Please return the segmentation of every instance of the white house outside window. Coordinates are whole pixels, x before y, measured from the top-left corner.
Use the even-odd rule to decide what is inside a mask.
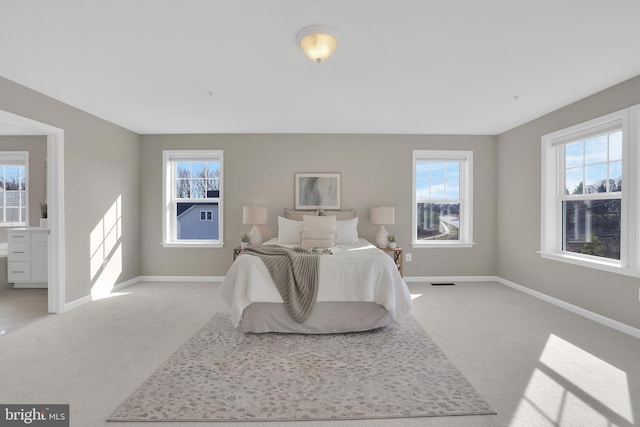
[[[472,151],[448,151],[414,150],[413,155],[413,228],[413,245],[418,247],[423,246],[446,246],[469,247],[472,243]]]
[[[165,246],[194,246],[221,247],[223,243],[222,201],[223,189],[223,152],[219,150],[165,150],[163,154],[164,188],[164,204],[163,241]]]
[[[10,152],[0,152],[0,226],[23,226],[28,224],[28,152]]]
[[[640,228],[637,203],[640,190],[638,177],[638,107],[633,107],[543,136],[542,141],[542,220],[541,253],[543,257],[636,276],[640,265],[638,258],[638,233]]]

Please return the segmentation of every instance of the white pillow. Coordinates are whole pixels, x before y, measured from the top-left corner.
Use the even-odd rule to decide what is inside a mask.
[[[313,231],[336,232],[336,216],[315,216],[303,215],[303,231]]]
[[[298,221],[287,219],[283,217],[279,216],[278,219],[278,243],[301,244],[301,234],[303,227],[303,221]]]
[[[350,220],[336,220],[336,244],[349,244],[358,243],[359,241],[358,233],[357,229],[358,223],[358,217]]]
[[[329,248],[335,246],[335,233],[330,232],[318,231],[302,231],[301,248]]]
[[[336,216],[315,216],[303,215],[303,224],[301,245],[303,248],[318,247],[322,247],[323,248],[335,246],[336,220]]]

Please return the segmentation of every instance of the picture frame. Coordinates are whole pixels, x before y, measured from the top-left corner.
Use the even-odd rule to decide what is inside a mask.
[[[295,209],[300,210],[328,209],[335,210],[341,209],[341,173],[294,173]]]

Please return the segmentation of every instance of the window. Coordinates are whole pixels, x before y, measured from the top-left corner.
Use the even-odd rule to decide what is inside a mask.
[[[203,221],[212,221],[213,219],[213,210],[201,210],[200,213],[200,220]]]
[[[196,150],[192,151],[172,150],[163,151],[164,191],[163,241],[165,246],[192,246],[221,247],[223,243],[222,203],[223,161],[223,152],[219,150]]]
[[[418,247],[443,246],[468,247],[472,245],[472,151],[439,151],[413,150],[413,239],[413,245]]]
[[[28,152],[6,152],[0,152],[0,226],[23,226],[28,224]]]
[[[637,274],[626,270],[638,270],[638,228],[637,202],[640,189],[638,181],[638,125],[638,107],[633,107],[543,136],[542,141],[542,196],[541,253],[543,257],[633,275]]]
[[[563,251],[586,254],[620,260],[620,241],[622,185],[622,130],[617,126],[612,130],[599,132],[594,135],[580,138],[573,142],[562,144],[560,156],[564,159],[562,164],[564,171],[564,195],[560,197],[562,205],[563,235]]]

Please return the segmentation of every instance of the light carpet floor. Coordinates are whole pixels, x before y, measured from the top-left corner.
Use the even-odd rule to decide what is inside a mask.
[[[359,333],[320,335],[278,334],[246,334],[234,328],[228,314],[217,314],[157,371],[110,417],[109,421],[279,421],[386,418],[491,414],[495,413],[411,316],[401,325]]]
[[[491,282],[461,282],[452,287],[437,287],[422,283],[409,283],[413,299],[412,314],[449,359],[496,411],[497,415],[325,421],[261,422],[145,422],[143,427],[202,427],[206,425],[221,427],[479,427],[635,426],[640,423],[640,340],[616,331],[497,283]],[[106,418],[217,312],[228,312],[218,295],[219,283],[193,283],[145,282],[125,289],[109,298],[94,301],[62,314],[47,316],[0,337],[0,403],[69,403],[71,413],[71,425],[75,427],[126,427],[137,423],[109,423]]]

